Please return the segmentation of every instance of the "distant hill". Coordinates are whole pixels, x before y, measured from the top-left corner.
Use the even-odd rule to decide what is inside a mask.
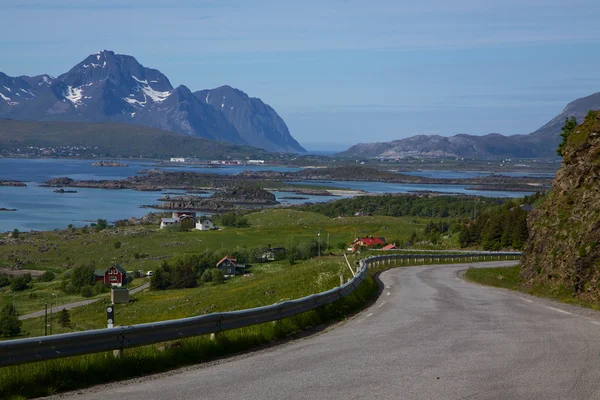
[[[203,159],[220,159],[244,157],[259,158],[269,158],[269,153],[264,150],[247,146],[236,145],[194,137],[185,136],[162,130],[137,125],[110,123],[62,122],[53,121],[41,122],[0,119],[0,154],[5,153],[18,148],[22,149],[31,146],[35,147],[84,146],[90,149],[80,151],[86,154],[95,154],[101,156],[146,157],[150,158],[181,157],[197,157]]]
[[[159,71],[141,65],[134,57],[105,50],[89,56],[65,73],[55,78],[48,75],[11,77],[0,72],[0,117],[21,120],[99,122],[112,122],[144,125],[185,135],[284,152],[301,152],[305,151],[291,136],[284,122],[273,109],[258,99],[250,98],[242,92],[221,88],[213,89],[215,95],[222,93],[219,105],[201,99],[183,85],[174,88],[167,77]],[[245,100],[225,99],[225,93],[238,93],[237,97]],[[230,107],[225,111],[224,102]]]
[[[355,145],[338,155],[377,158],[396,158],[419,157],[429,158],[440,157],[473,157],[481,159],[516,158],[544,158],[548,159],[557,158],[556,149],[560,141],[560,134],[565,118],[575,116],[580,123],[589,110],[600,108],[600,92],[589,96],[575,100],[567,105],[562,112],[546,124],[531,134],[506,136],[498,134],[491,134],[480,136],[463,134],[447,137],[436,135],[420,135],[389,142],[365,143]]]

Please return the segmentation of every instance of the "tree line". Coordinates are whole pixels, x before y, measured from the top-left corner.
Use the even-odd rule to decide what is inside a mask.
[[[319,213],[331,217],[356,215],[356,213],[398,217],[403,216],[413,216],[437,218],[444,218],[448,217],[457,218],[471,217],[475,214],[500,205],[504,200],[484,197],[444,196],[424,196],[387,194],[379,196],[359,196],[348,199],[343,199],[331,202],[305,205],[299,207],[300,210]]]
[[[502,206],[488,210],[480,214],[475,220],[466,222],[461,227],[459,235],[459,240],[461,247],[479,246],[485,250],[496,251],[509,248],[521,250],[524,246],[529,234],[527,223],[528,212],[523,209],[522,205],[530,205],[541,197],[538,193],[537,195],[526,197],[523,202],[517,200],[508,202]]]

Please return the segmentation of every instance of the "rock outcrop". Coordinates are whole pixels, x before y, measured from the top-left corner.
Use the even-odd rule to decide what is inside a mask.
[[[557,290],[568,290],[578,297],[600,299],[600,111],[590,111],[581,125],[567,138],[563,152],[563,163],[555,178],[552,188],[543,203],[532,212],[528,220],[530,235],[522,261],[521,277],[528,283],[543,283]]]

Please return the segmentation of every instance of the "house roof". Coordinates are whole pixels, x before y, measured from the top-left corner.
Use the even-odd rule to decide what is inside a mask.
[[[396,250],[400,248],[393,244],[389,244],[385,246],[381,249],[384,250]]]
[[[216,264],[217,267],[226,260],[228,260],[235,266],[237,266],[235,258],[230,258],[228,255],[224,257]]]
[[[174,223],[180,220],[177,218],[161,218],[161,222],[170,223]]]
[[[126,271],[123,267],[116,263],[114,264],[112,264],[108,267],[104,269],[96,269],[94,272],[95,276],[104,276],[107,271],[113,267],[114,267],[120,272],[124,275],[126,275],[127,272]]]
[[[124,275],[128,274],[127,273],[126,271],[120,264],[116,263],[114,264],[112,264],[111,267],[114,267],[120,272]],[[107,270],[111,268],[109,266],[109,268]]]
[[[367,246],[372,246],[380,244],[385,244],[386,242],[384,238],[374,237],[367,237],[365,238],[359,238],[354,242],[362,242]]]

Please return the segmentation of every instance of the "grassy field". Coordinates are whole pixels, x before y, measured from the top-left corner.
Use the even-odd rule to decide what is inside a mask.
[[[528,285],[521,280],[519,276],[520,268],[518,265],[513,267],[487,268],[471,268],[466,271],[465,278],[470,281],[490,286],[498,287],[518,291],[542,298],[546,298],[562,302],[600,310],[600,303],[591,301],[587,301],[574,297],[571,291],[562,286],[551,287],[546,285]]]
[[[227,251],[245,247],[250,248],[270,245],[286,247],[294,242],[303,243],[316,238],[319,232],[323,241],[327,240],[335,249],[340,242],[348,244],[357,236],[369,235],[383,236],[390,240],[409,237],[414,230],[421,231],[429,220],[412,217],[363,217],[331,218],[314,213],[283,209],[271,209],[252,213],[247,216],[250,224],[249,228],[224,228],[218,231],[175,232],[152,226],[141,226],[109,229],[99,232],[82,233],[82,229],[30,233],[24,234],[0,247],[0,267],[10,268],[16,264],[35,270],[50,270],[58,274],[57,281],[49,283],[35,283],[33,289],[13,294],[9,288],[0,289],[0,307],[13,301],[21,315],[43,309],[43,305],[54,298],[56,304],[63,304],[84,299],[76,295],[67,295],[60,290],[61,272],[71,267],[95,261],[97,269],[118,261],[126,270],[155,270],[161,262],[190,254],[197,254],[206,249]],[[142,282],[135,280],[134,285]],[[449,238],[449,243],[456,238]],[[114,246],[117,241],[121,246]]]
[[[158,291],[147,290],[133,296],[134,301],[127,304],[120,304],[115,307],[116,312],[115,319],[117,325],[128,325],[194,316],[216,312],[238,310],[272,304],[324,291],[339,286],[341,273],[347,281],[350,277],[350,272],[341,256],[309,260],[293,265],[286,261],[257,264],[251,268],[251,276],[240,276],[226,280],[225,284],[206,284],[196,288]],[[59,333],[102,328],[106,326],[106,316],[105,309],[109,299],[71,310],[72,329],[57,327],[52,332]],[[23,329],[28,337],[43,335],[44,319],[40,317],[24,321]]]

